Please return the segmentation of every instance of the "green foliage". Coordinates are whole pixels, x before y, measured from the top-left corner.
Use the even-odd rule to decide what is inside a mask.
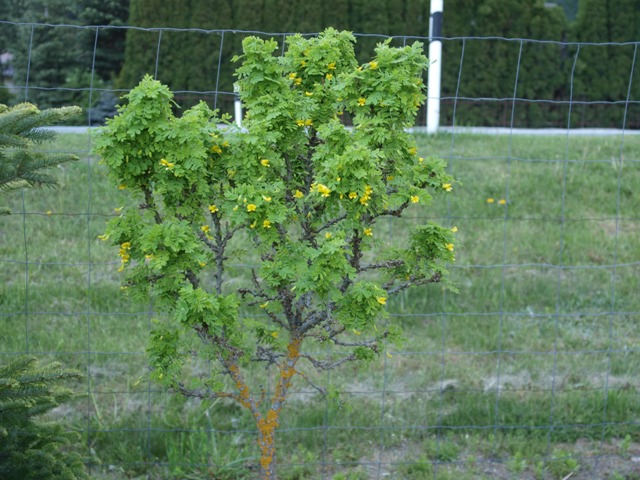
[[[57,362],[44,366],[38,366],[36,360],[28,357],[16,360],[0,368],[0,477],[4,480],[69,480],[89,478],[79,455],[69,451],[69,443],[78,436],[65,432],[60,424],[37,422],[34,418],[49,411],[70,399],[73,395],[70,390],[58,385],[68,380],[81,378],[77,371],[62,369]]]
[[[23,103],[11,108],[0,104],[0,194],[26,187],[35,186],[56,186],[55,178],[41,171],[69,161],[78,160],[75,155],[60,153],[49,153],[36,150],[36,146],[53,139],[54,133],[50,130],[46,130],[39,127],[57,123],[67,118],[71,118],[79,113],[80,109],[76,107],[67,107],[56,109],[39,110],[36,106],[28,103]]]
[[[640,95],[640,83],[636,79],[638,75],[638,61],[635,62],[635,72],[632,72],[635,45],[631,44],[625,46],[615,45],[607,45],[583,46],[578,53],[578,60],[576,66],[574,95],[576,99],[591,102],[619,102],[616,107],[604,109],[599,105],[582,105],[576,106],[573,120],[593,125],[604,121],[617,128],[624,128],[625,113],[627,120],[638,116],[640,109],[637,105],[625,105],[627,100],[637,99]],[[577,41],[592,42],[636,42],[640,35],[640,3],[636,0],[622,0],[615,2],[608,2],[589,0],[581,0],[575,25],[573,35]],[[629,83],[633,73],[633,81],[630,89]]]

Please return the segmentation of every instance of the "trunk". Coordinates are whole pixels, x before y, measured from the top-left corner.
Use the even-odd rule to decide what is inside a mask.
[[[275,457],[275,430],[278,424],[278,412],[270,409],[266,417],[262,419],[258,422],[258,429],[259,433],[258,442],[261,451],[259,476],[260,480],[277,480],[274,463]]]
[[[295,367],[300,355],[300,348],[302,341],[302,337],[294,336],[291,339],[287,348],[287,354],[284,360],[279,367],[279,379],[274,394],[271,407],[265,416],[258,419],[257,425],[259,434],[258,441],[261,453],[260,464],[260,480],[276,480],[277,476],[275,470],[275,431],[278,426],[279,415],[284,404],[287,392],[290,386],[292,377],[296,374]]]

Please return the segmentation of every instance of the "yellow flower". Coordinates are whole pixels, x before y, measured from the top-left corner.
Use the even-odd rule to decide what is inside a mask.
[[[295,79],[294,82],[295,85],[300,85],[302,83],[302,79],[299,77]]]
[[[257,224],[257,220],[253,220],[255,221],[250,224],[250,228],[253,229],[255,228]]]
[[[454,244],[452,243],[448,243],[444,246],[448,249],[446,250],[453,251],[454,249]]]
[[[378,68],[378,62],[376,61],[373,61],[369,62],[369,65],[372,70],[374,70]]]
[[[381,296],[376,298],[377,302],[382,305],[386,305],[387,299],[388,298],[384,297]]]
[[[300,63],[301,66],[306,66],[307,62],[304,60],[303,59]]]
[[[256,206],[256,205],[251,203],[247,205],[246,208],[248,212],[255,212],[257,207]]]
[[[296,120],[296,122],[297,126],[302,127],[305,125],[305,121],[301,119],[300,119]]]
[[[298,199],[302,198],[304,195],[300,190],[296,190],[293,196]]]
[[[270,334],[273,338],[277,338],[278,337],[278,333],[279,332],[275,331]]]
[[[414,195],[415,196],[411,196],[410,199],[412,203],[418,203],[419,201],[419,197]]]
[[[305,96],[311,97],[312,95],[313,97],[313,93],[308,91],[305,91]]]
[[[211,151],[212,151],[217,154],[221,154],[222,152],[221,146],[215,145],[211,147]]]
[[[210,231],[210,227],[208,225],[204,225],[200,227],[200,229],[201,231],[206,234],[207,233]]]
[[[270,165],[270,163],[268,159],[262,159],[261,161],[260,159],[260,164],[265,167],[269,167]]]
[[[106,241],[109,237],[108,235],[104,234],[103,235],[99,235],[97,238],[103,241]]]
[[[458,228],[455,226],[451,228],[451,231],[454,233],[458,232]]]
[[[269,196],[262,195],[263,200],[267,202],[270,202],[272,198]]]
[[[218,207],[216,205],[212,204],[211,206],[210,204],[208,208],[211,214],[215,213],[219,211]]]
[[[263,228],[267,229],[270,228],[271,228],[271,222],[268,220],[264,220],[263,223]]]
[[[222,147],[229,147],[229,145],[230,145],[228,141],[224,141],[222,144]]]
[[[325,77],[326,79],[327,80],[332,80],[333,78],[333,74],[329,73],[328,74],[327,73]]]
[[[350,192],[349,195],[349,199],[354,199],[358,197],[358,194],[355,192]]]
[[[373,234],[372,229],[370,228],[365,228],[363,232],[365,236],[372,236]]]
[[[330,190],[327,186],[322,184],[318,184],[317,187],[316,186],[318,192],[324,197],[328,197],[331,191]]]
[[[326,232],[325,234],[325,238],[328,239],[329,239],[333,236],[332,235],[330,232]]]
[[[168,169],[169,169],[173,168],[175,164],[166,160],[167,159],[161,159],[160,162],[160,164],[164,166]]]
[[[445,191],[450,192],[452,189],[452,185],[449,183],[444,183],[443,182],[442,187]]]
[[[330,70],[334,70],[336,69],[336,65],[335,62],[332,62],[328,64],[327,67]]]
[[[307,119],[304,121],[304,125],[306,126],[310,126],[314,123],[313,122],[311,119]]]
[[[125,242],[121,244],[121,248],[127,250],[125,249],[130,249],[131,245],[130,242]]]
[[[386,176],[387,181],[393,181],[395,177],[392,175],[387,175],[387,178]]]
[[[497,204],[504,205],[507,203],[505,199],[501,199],[497,202],[499,203]]]
[[[373,190],[371,186],[367,185],[366,187],[365,185],[365,190],[364,195],[359,199],[360,203],[365,206],[368,206],[368,202],[371,198],[371,194]]]
[[[418,158],[419,163],[423,163],[424,162],[424,158],[423,157],[419,157],[419,160]]]
[[[295,80],[297,75],[295,74],[297,73],[293,72],[288,75],[289,80]]]
[[[408,151],[409,154],[414,155],[417,153],[417,148],[415,147],[411,147]]]
[[[487,198],[486,202],[490,204],[494,203],[495,202],[494,198],[488,197],[490,198]]]
[[[120,184],[118,187],[119,190],[123,190],[126,189],[126,185]]]
[[[366,103],[366,99],[362,97],[361,96],[358,100],[358,105],[360,106],[364,106]]]
[[[206,265],[206,263],[201,261],[199,263],[200,268],[201,267],[205,267]]]

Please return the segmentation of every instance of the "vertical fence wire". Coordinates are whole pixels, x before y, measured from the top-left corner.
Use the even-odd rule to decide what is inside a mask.
[[[611,269],[610,284],[611,305],[608,326],[607,360],[604,378],[603,399],[602,427],[600,444],[604,449],[606,437],[606,431],[610,425],[608,421],[608,413],[610,386],[609,385],[612,367],[612,357],[614,350],[614,331],[613,314],[616,310],[616,291],[618,259],[620,244],[621,198],[621,194],[624,151],[624,135],[626,127],[628,108],[631,95],[632,87],[637,56],[638,44],[635,44],[634,49],[629,76],[629,80],[622,124],[622,131],[620,143],[619,155],[616,161],[616,170],[617,176],[616,180],[615,207],[615,231],[613,255],[613,264]],[[601,458],[597,455],[595,469],[596,469]]]
[[[499,420],[501,388],[501,377],[503,365],[503,327],[506,313],[504,307],[506,294],[506,279],[508,260],[507,247],[508,241],[509,213],[510,191],[509,191],[513,158],[513,133],[517,93],[523,47],[523,41],[520,41],[516,67],[513,94],[511,102],[511,115],[508,139],[508,148],[506,162],[504,202],[505,200],[504,209],[502,243],[502,259],[501,278],[498,333],[496,346],[497,360],[496,369],[494,414],[493,441],[493,449],[496,450],[497,443],[499,438],[500,430]]]

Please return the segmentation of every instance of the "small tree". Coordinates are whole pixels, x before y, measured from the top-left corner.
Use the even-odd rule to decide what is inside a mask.
[[[247,409],[257,422],[261,479],[274,479],[275,430],[294,377],[298,377],[326,393],[304,370],[330,369],[350,361],[371,360],[400,338],[398,328],[385,320],[387,299],[411,287],[446,280],[445,263],[453,261],[453,230],[430,222],[416,227],[395,247],[380,242],[377,224],[383,218],[399,218],[406,211],[452,189],[452,178],[445,173],[445,162],[433,157],[419,157],[414,139],[406,132],[425,97],[422,75],[428,64],[419,43],[399,49],[379,44],[374,59],[360,66],[355,62],[352,34],[328,29],[317,38],[288,37],[286,54],[277,57],[277,42],[247,37],[237,74],[241,97],[247,112],[243,130],[219,127],[219,117],[202,102],[176,119],[170,90],[148,76],[126,97],[128,102],[103,130],[95,145],[116,183],[139,198],[138,206],[126,208],[109,223],[104,238],[120,246],[121,270],[127,271],[124,290],[143,299],[153,294],[158,308],[168,314],[152,333],[149,349],[153,378],[187,396],[205,399],[229,398]],[[276,365],[275,390],[270,398],[247,381],[246,368],[250,360]],[[337,362],[313,352],[313,343],[333,346],[346,352]],[[218,365],[195,374],[192,356]],[[244,278],[233,263],[256,264]],[[341,118],[348,113],[355,128],[346,128]]]
[[[5,366],[0,366],[0,477],[4,480],[65,480],[88,479],[82,459],[77,453],[65,452],[65,448],[76,435],[65,432],[62,426],[57,423],[36,422],[34,418],[51,410],[72,396],[72,392],[68,389],[57,385],[71,379],[81,378],[77,371],[63,369],[55,362],[45,366],[39,366],[34,358],[26,357],[14,361]]]
[[[35,105],[28,103],[23,103],[11,108],[0,104],[0,193],[6,192],[32,186],[57,186],[55,179],[42,171],[68,161],[77,160],[77,156],[71,154],[46,152],[35,150],[36,146],[53,139],[55,135],[53,131],[40,128],[48,125],[52,125],[80,113],[81,109],[77,107],[66,107],[53,109],[39,110]],[[8,213],[7,209],[0,209],[0,213]]]

